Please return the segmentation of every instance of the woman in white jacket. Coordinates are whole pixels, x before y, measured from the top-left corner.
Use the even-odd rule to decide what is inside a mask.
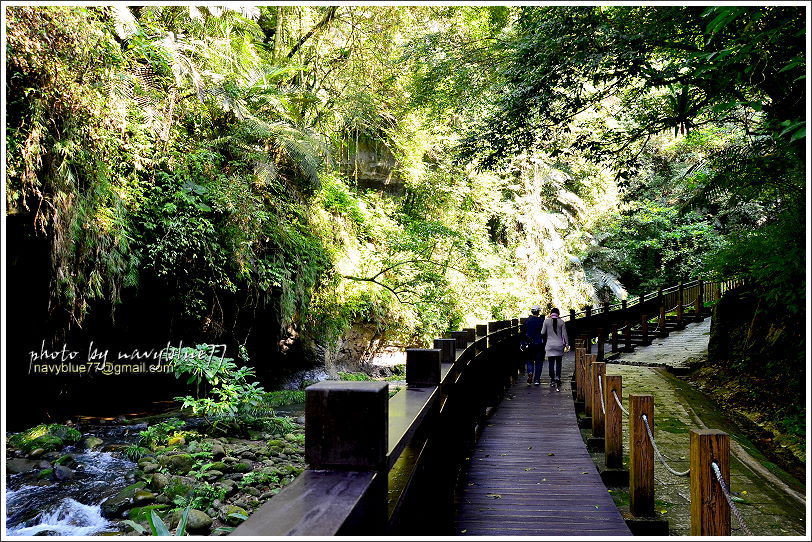
[[[556,391],[560,391],[562,357],[565,349],[568,345],[568,338],[565,324],[560,318],[560,314],[559,309],[553,308],[550,315],[544,321],[541,332],[542,336],[546,339],[545,350],[546,355],[549,361],[549,373],[551,382],[550,387],[556,387]]]

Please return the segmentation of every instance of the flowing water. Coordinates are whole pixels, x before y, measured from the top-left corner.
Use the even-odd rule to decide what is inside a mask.
[[[117,523],[102,517],[99,505],[106,499],[133,482],[130,476],[136,465],[124,456],[123,451],[86,451],[67,446],[61,453],[72,455],[78,464],[72,479],[63,481],[37,480],[37,471],[12,475],[7,478],[6,498],[7,534],[14,536],[48,535],[53,536],[84,536],[120,530]],[[98,436],[103,439],[106,445],[126,445],[134,442],[140,430],[146,428],[146,424],[135,426],[99,427],[81,427],[82,434]]]

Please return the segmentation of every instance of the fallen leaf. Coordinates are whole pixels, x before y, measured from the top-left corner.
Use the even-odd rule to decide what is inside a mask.
[[[589,473],[585,471],[586,472],[581,472],[582,475],[585,475]]]
[[[659,512],[662,514],[666,514],[667,512],[667,510],[665,509],[663,509]]]
[[[528,450],[532,449],[532,446],[530,446],[529,445]]]
[[[551,452],[546,455],[550,456],[554,456],[555,454]]]
[[[497,494],[487,494],[486,496],[490,497],[494,499],[501,499],[502,497],[501,495]]]

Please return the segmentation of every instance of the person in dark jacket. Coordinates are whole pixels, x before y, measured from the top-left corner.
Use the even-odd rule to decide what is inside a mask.
[[[531,314],[526,320],[524,324],[524,338],[528,346],[526,353],[528,357],[527,364],[527,383],[530,384],[540,385],[540,379],[543,367],[544,357],[544,343],[541,333],[544,317],[540,315],[541,308],[538,306],[531,307]]]

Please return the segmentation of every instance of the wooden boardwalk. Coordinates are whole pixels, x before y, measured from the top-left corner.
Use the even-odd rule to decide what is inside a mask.
[[[511,388],[508,395],[488,421],[472,454],[470,464],[457,493],[454,532],[459,535],[522,536],[632,536],[601,479],[596,467],[587,450],[578,428],[570,384],[574,360],[571,352],[564,356],[561,392],[549,387],[546,360],[541,386],[528,386],[523,379]]]

